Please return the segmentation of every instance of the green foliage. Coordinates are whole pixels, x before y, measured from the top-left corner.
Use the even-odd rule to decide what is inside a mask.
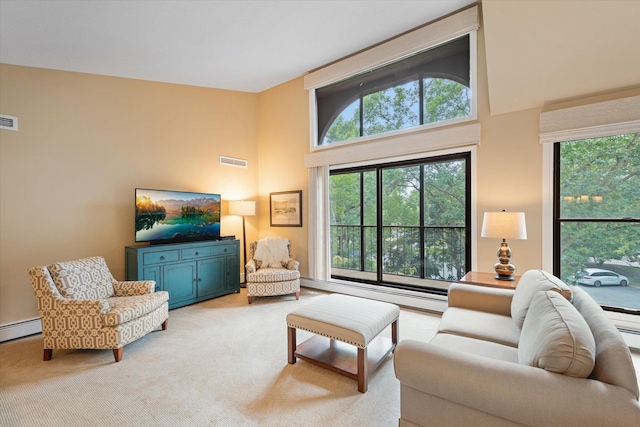
[[[375,227],[378,205],[380,205],[383,224],[383,247],[382,260],[384,273],[417,277],[421,277],[420,242],[420,204],[422,191],[424,224],[433,228],[424,229],[425,253],[427,277],[452,280],[459,279],[464,272],[465,260],[465,234],[463,229],[452,227],[464,227],[466,199],[465,160],[456,159],[422,164],[381,168],[382,179],[381,204],[377,203],[377,182],[375,170],[349,173],[338,173],[330,175],[330,225],[349,225],[349,227],[332,227],[332,259],[334,267],[360,269],[360,256],[365,257],[365,271],[376,271],[377,255]],[[364,227],[366,248],[362,250],[359,224],[372,227]],[[363,193],[364,207],[361,214],[360,197]]]
[[[345,109],[334,121],[328,131],[323,141],[323,144],[353,139],[360,137],[360,127],[359,125],[360,109],[353,104],[359,104],[359,99],[356,102]],[[347,117],[349,111],[356,107],[351,117]]]
[[[418,79],[413,81],[369,94],[362,97],[363,109],[363,136],[373,135],[396,130],[468,116],[471,112],[470,89],[463,85],[452,80],[437,78],[425,78],[423,82],[424,101],[423,106],[423,119],[421,124],[419,112],[420,87]],[[353,139],[360,136],[360,111],[358,99],[343,110],[332,123],[323,140],[323,144]]]
[[[640,133],[561,143],[560,153],[560,217],[564,219],[605,219],[640,218]],[[561,261],[562,277],[567,280],[577,270],[592,262],[601,268],[606,261],[619,260],[630,262],[640,261],[640,222],[625,223],[621,222],[575,222],[565,221],[561,227]]]
[[[435,79],[424,79],[424,90],[425,94],[424,111],[424,123],[433,123],[467,116],[471,114],[470,89],[463,85],[450,80],[437,78]]]
[[[363,107],[364,135],[372,135],[417,126],[419,125],[418,104],[419,106],[419,86],[417,80],[401,86],[397,86],[365,96],[363,99],[364,109]]]

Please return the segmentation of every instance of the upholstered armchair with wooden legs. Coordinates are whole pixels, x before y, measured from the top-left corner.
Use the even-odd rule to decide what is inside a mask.
[[[249,243],[249,259],[245,267],[245,272],[248,303],[252,304],[252,298],[258,296],[268,296],[294,294],[299,300],[300,290],[300,283],[299,262],[291,257],[291,241],[287,239],[270,237]]]
[[[114,279],[102,257],[92,257],[66,262],[61,262],[47,266],[33,267],[28,270],[36,297],[41,318],[44,342],[44,361],[51,360],[53,349],[112,349],[116,363],[122,359],[124,346],[161,326],[163,330],[167,328],[168,320],[168,293],[163,291],[155,292],[155,281],[118,281]]]

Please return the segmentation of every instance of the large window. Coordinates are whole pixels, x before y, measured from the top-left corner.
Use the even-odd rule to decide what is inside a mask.
[[[470,261],[469,228],[470,196],[470,157],[468,153],[435,158],[349,169],[332,170],[329,183],[331,244],[331,277],[381,285],[443,293],[448,287],[448,282],[457,281],[469,270]]]
[[[316,89],[318,136],[318,146],[434,123],[469,117],[471,112],[470,35],[465,36],[379,68],[373,69],[342,81]]]
[[[597,302],[606,308],[640,314],[640,132],[621,135],[555,143],[555,160],[554,257],[554,271],[566,282],[581,287],[595,298]]]

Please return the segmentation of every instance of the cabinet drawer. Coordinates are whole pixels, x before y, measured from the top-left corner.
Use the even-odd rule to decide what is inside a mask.
[[[177,261],[179,260],[179,250],[171,250],[169,251],[164,251],[144,253],[143,256],[143,261],[144,265],[161,263]]]
[[[208,257],[214,255],[214,247],[210,246],[200,247],[194,248],[182,249],[182,259],[195,259],[204,257]]]
[[[218,245],[214,247],[213,246],[214,254],[217,255],[231,254],[235,253],[235,244],[224,244],[222,245]]]

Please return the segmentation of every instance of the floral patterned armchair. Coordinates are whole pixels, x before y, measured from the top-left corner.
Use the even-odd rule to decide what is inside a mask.
[[[47,266],[33,267],[28,270],[34,290],[41,318],[44,342],[44,361],[51,360],[53,349],[112,349],[116,363],[122,359],[124,346],[161,326],[163,330],[167,328],[168,320],[168,293],[163,291],[155,292],[155,281],[116,281],[111,274],[104,259],[100,257],[92,257],[66,262],[61,262]]]
[[[293,294],[299,299],[300,291],[300,283],[299,262],[291,257],[291,241],[283,238],[266,238],[258,241],[251,242],[249,248],[249,259],[245,266],[246,283],[248,303],[252,304],[252,298],[258,296],[267,296]]]

